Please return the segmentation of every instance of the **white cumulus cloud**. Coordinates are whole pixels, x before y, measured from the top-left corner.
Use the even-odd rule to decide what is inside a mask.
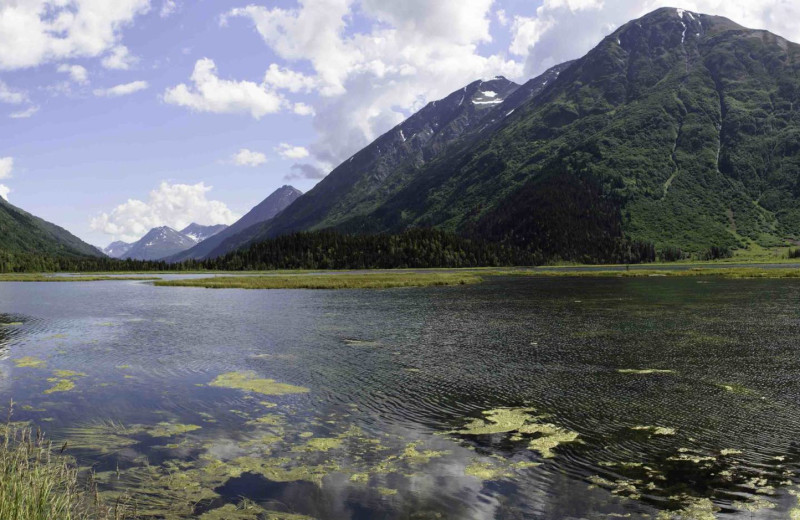
[[[24,119],[29,118],[39,111],[39,106],[31,106],[23,110],[11,113],[9,117],[13,119]]]
[[[0,159],[0,179],[5,179],[10,178],[13,170],[14,163],[14,159],[11,157],[4,157]]]
[[[315,111],[313,107],[305,103],[298,102],[293,105],[293,112],[298,115],[307,116],[311,116],[315,115]]]
[[[223,79],[218,76],[214,61],[206,57],[197,61],[191,77],[192,85],[180,84],[165,91],[163,98],[165,102],[184,107],[200,112],[232,114],[241,113],[248,114],[254,118],[259,119],[268,114],[279,112],[284,105],[284,100],[280,95],[271,90],[267,86],[248,81],[239,81]]]
[[[784,0],[682,0],[676,4],[673,0],[616,0],[612,2],[600,0],[545,0],[532,17],[515,16],[512,26],[511,53],[526,58],[526,74],[535,75],[556,64],[583,56],[603,38],[625,23],[661,7],[681,7],[691,11],[728,17],[746,27],[769,30],[794,41],[800,40],[800,26],[795,22],[800,16],[800,2],[788,2]]]
[[[84,84],[88,83],[88,72],[86,68],[79,65],[62,64],[57,67],[58,72],[65,73],[69,75],[71,80],[76,83],[80,84]]]
[[[293,160],[303,159],[309,157],[310,153],[305,147],[297,146],[293,146],[289,144],[283,143],[276,148],[276,150],[283,159],[295,159]]]
[[[0,70],[11,70],[34,67],[46,62],[85,57],[98,57],[117,44],[121,37],[121,30],[133,21],[136,16],[147,12],[150,6],[150,0],[2,0],[0,4]]]
[[[266,155],[262,153],[243,148],[233,155],[232,161],[235,165],[240,166],[256,167],[264,164],[268,161]]]
[[[127,70],[129,69],[138,62],[138,58],[132,55],[127,47],[123,45],[117,45],[111,49],[109,53],[101,60],[101,64],[104,68],[114,70]]]
[[[102,89],[95,89],[93,92],[95,96],[102,97],[118,97],[132,94],[148,88],[149,86],[148,82],[144,81],[136,81],[118,85],[108,88]]]
[[[164,0],[159,14],[161,18],[167,18],[176,12],[177,12],[180,6],[176,0]]]
[[[0,197],[1,197],[7,201],[8,201],[8,196],[11,191],[12,190],[8,187],[2,184],[0,184]]]
[[[208,199],[207,194],[213,188],[202,183],[191,185],[162,182],[157,189],[152,190],[147,201],[131,199],[115,208],[109,213],[103,213],[92,219],[90,224],[92,229],[113,236],[115,240],[123,240],[131,242],[139,239],[151,229],[156,227],[167,226],[180,230],[193,222],[203,225],[232,224],[240,217],[235,214],[222,202]]]
[[[316,79],[299,72],[294,71],[290,69],[282,68],[275,64],[271,64],[265,74],[264,83],[278,89],[284,89],[294,93],[301,92],[311,92],[316,86]]]
[[[21,104],[29,100],[27,93],[22,91],[11,88],[0,79],[0,102],[11,104]]]

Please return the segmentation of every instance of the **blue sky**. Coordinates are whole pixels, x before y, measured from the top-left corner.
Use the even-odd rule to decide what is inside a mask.
[[[306,191],[337,164],[424,105],[476,79],[502,74],[520,83],[555,63],[581,56],[609,32],[630,19],[673,2],[620,0],[322,0],[250,2],[209,0],[0,0],[0,193],[21,208],[60,225],[93,244],[104,245],[115,239],[134,240],[156,225],[184,226],[194,220],[204,224],[231,223],[284,183]],[[800,7],[784,0],[688,0],[682,3],[689,10],[726,15],[748,26],[769,29],[797,42]]]

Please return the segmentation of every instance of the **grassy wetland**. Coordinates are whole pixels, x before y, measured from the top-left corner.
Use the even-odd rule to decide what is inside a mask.
[[[20,518],[35,518],[31,503],[52,518],[232,519],[447,518],[635,518],[639,519],[788,518],[798,515],[800,386],[796,381],[800,281],[789,278],[702,276],[651,277],[603,276],[493,276],[493,269],[463,273],[483,279],[481,283],[391,291],[177,291],[147,283],[11,284],[0,295],[0,402],[15,401],[12,425],[0,430],[6,466],[17,478],[1,490],[16,497],[3,500]],[[359,273],[304,274],[300,278],[363,275]],[[47,432],[42,439],[19,431]]]
[[[158,281],[154,284],[158,286],[181,287],[256,289],[321,289],[326,290],[349,289],[378,289],[462,285],[480,283],[483,279],[473,272],[424,272],[402,271],[398,272],[378,271],[353,274],[342,274],[334,272],[311,274],[283,275],[271,275],[267,276],[251,275]]]

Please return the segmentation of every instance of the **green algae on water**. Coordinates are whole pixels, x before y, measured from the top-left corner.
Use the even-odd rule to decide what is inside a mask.
[[[538,433],[542,436],[529,441],[529,449],[539,452],[543,458],[553,458],[555,455],[553,450],[562,444],[576,441],[579,436],[576,432],[564,429],[552,424],[542,424],[538,425],[531,425],[522,433]]]
[[[668,436],[672,436],[676,435],[676,431],[674,428],[655,426],[635,426],[630,428],[635,431],[644,431],[648,432],[653,435]]]
[[[33,357],[29,356],[18,358],[12,360],[17,367],[22,368],[41,368],[45,365],[45,361],[38,358]]]
[[[285,420],[281,415],[275,414],[267,414],[247,422],[248,425],[260,425],[279,426],[284,424]]]
[[[530,414],[536,411],[532,408],[519,408],[515,409],[507,408],[502,408],[484,411],[485,420],[477,419],[468,424],[461,430],[454,432],[463,435],[488,435],[502,433],[509,433],[517,431],[525,425],[531,418]]]
[[[492,481],[510,477],[513,475],[504,468],[488,462],[484,462],[474,461],[465,468],[464,473],[469,476],[477,478],[481,480],[487,480]]]
[[[553,424],[536,422],[542,418],[530,415],[536,411],[532,408],[501,408],[482,412],[486,420],[475,419],[463,429],[452,432],[463,435],[488,435],[504,433],[513,434],[509,439],[516,442],[527,439],[529,443],[529,449],[539,452],[543,458],[552,458],[554,454],[553,450],[560,445],[578,440],[579,434]]]
[[[48,381],[54,383],[54,386],[44,391],[44,394],[50,394],[54,393],[67,392],[73,390],[75,386],[74,382],[68,379],[49,378]]]
[[[54,370],[54,375],[60,378],[70,378],[87,377],[87,374],[79,372],[68,370]]]
[[[694,498],[689,498],[685,500],[688,504],[683,508],[677,511],[663,511],[658,514],[657,520],[715,520],[718,509],[709,498],[704,498],[700,499]]]
[[[324,438],[321,437],[317,438],[312,438],[308,440],[306,444],[293,448],[293,451],[318,452],[325,452],[333,449],[337,449],[341,447],[343,440],[340,438]]]
[[[264,394],[278,396],[291,394],[306,393],[310,391],[308,388],[277,382],[271,379],[263,379],[259,378],[252,372],[230,372],[217,376],[210,384],[210,386],[235,389]]]

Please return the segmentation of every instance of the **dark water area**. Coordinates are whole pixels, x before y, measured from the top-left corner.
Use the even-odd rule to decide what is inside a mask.
[[[4,283],[0,287],[0,403],[14,402],[13,419],[42,429],[84,468],[94,470],[106,500],[131,494],[140,516],[156,518],[462,518],[535,519],[606,518],[800,518],[797,502],[800,449],[800,281],[678,278],[623,279],[498,277],[475,286],[359,291],[256,291],[155,287],[146,282]],[[254,504],[246,511],[233,511],[245,498]]]

